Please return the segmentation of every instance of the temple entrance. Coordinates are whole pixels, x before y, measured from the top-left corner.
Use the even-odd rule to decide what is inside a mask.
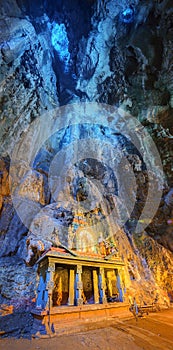
[[[69,269],[65,266],[57,266],[55,270],[54,281],[54,287],[52,295],[53,306],[67,305],[68,304],[69,292]]]
[[[82,295],[84,302],[84,303],[93,304],[94,302],[94,294],[93,279],[92,268],[84,267],[83,268],[82,273],[83,291]]]
[[[119,301],[119,291],[117,285],[117,278],[116,271],[113,269],[105,269],[105,273],[106,289],[105,293],[107,298],[108,303],[109,302],[114,301]]]

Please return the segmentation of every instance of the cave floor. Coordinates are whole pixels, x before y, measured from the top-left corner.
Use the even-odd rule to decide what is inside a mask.
[[[110,321],[102,323],[99,322],[95,328],[84,332],[79,332],[76,328],[76,333],[57,336],[53,338],[41,339],[34,339],[30,340],[24,339],[15,339],[13,338],[0,340],[0,350],[33,350],[37,349],[42,350],[62,350],[72,350],[76,349],[81,350],[89,349],[96,350],[127,350],[131,349],[136,350],[160,350],[158,349],[166,350],[173,349],[173,308],[172,308],[156,313],[152,313],[144,317],[138,319],[137,321],[133,318],[126,320],[114,319],[110,324]]]

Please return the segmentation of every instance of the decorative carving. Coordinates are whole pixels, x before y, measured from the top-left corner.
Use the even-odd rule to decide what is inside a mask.
[[[82,290],[83,286],[83,284],[80,280],[78,283],[77,281],[77,287],[75,287],[79,290]]]
[[[78,275],[82,274],[82,266],[81,265],[77,265],[77,274],[80,274]]]
[[[48,270],[46,271],[51,272],[55,272],[55,264],[53,263],[49,263],[48,268]]]
[[[48,281],[50,282],[47,282],[46,286],[46,290],[52,290],[54,286],[54,282],[52,281]]]
[[[101,236],[98,241],[99,246],[99,250],[100,254],[104,256],[104,257],[107,256],[117,256],[118,250],[116,246],[115,247],[115,243],[111,242],[106,239],[103,239]]]
[[[99,271],[100,269],[100,275],[103,275],[104,273],[104,268],[102,267],[100,267]]]

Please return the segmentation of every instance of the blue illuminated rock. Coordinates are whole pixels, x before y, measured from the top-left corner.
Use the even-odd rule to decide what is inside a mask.
[[[70,59],[70,54],[68,50],[68,48],[69,42],[65,25],[62,22],[60,25],[57,23],[53,22],[52,27],[52,38],[51,36],[52,44],[53,46],[58,53],[60,60],[64,63],[64,67],[65,71],[68,71],[68,67]]]
[[[121,18],[122,22],[127,23],[132,23],[134,19],[134,12],[132,8],[128,8],[124,10],[121,14]]]

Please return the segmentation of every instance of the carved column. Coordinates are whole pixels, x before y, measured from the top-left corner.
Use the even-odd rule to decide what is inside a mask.
[[[111,297],[112,297],[112,274],[111,276],[112,271],[110,270],[111,271],[107,271],[107,280],[108,292],[108,296]]]
[[[45,285],[44,274],[44,270],[42,269],[40,269],[39,280],[38,288],[37,293],[36,308],[42,309],[43,307],[44,309],[44,302],[43,302],[45,290]]]
[[[82,276],[82,267],[81,265],[77,265],[76,277],[76,281],[75,286],[76,284],[76,301],[77,305],[83,305],[82,293],[83,289]]]
[[[55,267],[55,263],[52,263],[52,262],[48,264],[48,267],[46,273],[46,284],[44,300],[45,300],[45,308],[53,307],[52,306],[52,294],[54,286],[54,282],[53,278],[54,278]],[[49,306],[49,301],[50,301],[50,305]]]
[[[122,271],[118,270],[117,279],[117,286],[119,293],[119,299],[122,303],[123,301],[124,298],[123,297],[123,292],[121,280],[121,272]]]
[[[93,270],[93,279],[94,295],[94,301],[96,304],[99,303],[99,296],[98,283],[98,279],[97,270]]]
[[[105,293],[105,279],[104,268],[100,267],[99,270],[99,283],[100,299],[100,303],[104,303],[103,304],[107,303],[107,299]]]
[[[75,293],[74,287],[75,289],[74,282],[74,269],[70,269],[69,284],[69,296],[68,305],[74,305],[74,298],[75,294],[74,291]]]

